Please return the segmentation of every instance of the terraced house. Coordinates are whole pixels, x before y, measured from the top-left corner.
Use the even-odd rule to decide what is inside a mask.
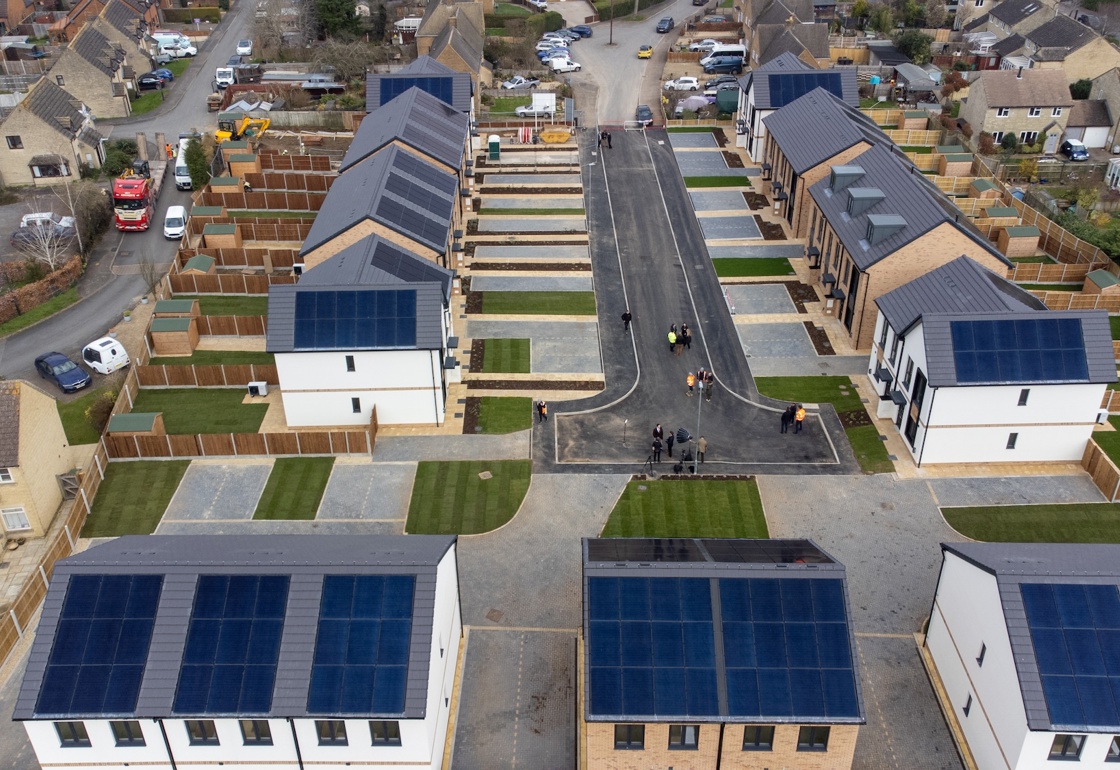
[[[100,32],[87,24],[68,46],[62,51],[46,76],[59,86],[73,93],[79,93],[94,115],[101,118],[126,117],[131,114],[130,95],[135,75],[124,48],[111,42]]]
[[[469,74],[455,71],[427,55],[422,55],[393,73],[368,73],[366,78],[367,112],[374,111],[414,86],[438,98],[458,111],[474,116],[475,89]]]

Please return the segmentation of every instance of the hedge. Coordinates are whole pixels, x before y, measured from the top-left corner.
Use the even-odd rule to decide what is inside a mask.
[[[81,275],[83,268],[81,257],[76,254],[62,267],[39,280],[16,289],[0,297],[0,323],[6,322],[45,302],[74,285]],[[13,276],[6,270],[6,276],[10,281]],[[10,270],[17,270],[20,268],[10,268]]]
[[[616,18],[623,18],[629,15],[633,12],[633,3],[628,0],[599,0],[593,4],[600,21],[609,20],[612,16],[612,12]],[[662,1],[660,0],[638,0],[638,11],[654,6]]]
[[[170,8],[162,10],[165,21],[169,23],[193,24],[195,18],[213,23],[221,23],[221,12],[218,7],[204,6],[189,8]]]

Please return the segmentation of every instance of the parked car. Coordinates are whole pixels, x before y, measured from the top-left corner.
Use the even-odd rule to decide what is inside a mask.
[[[40,356],[35,359],[35,366],[41,377],[52,381],[65,393],[74,392],[90,385],[92,380],[91,375],[66,356],[58,352],[52,352]]]
[[[565,39],[556,37],[546,37],[539,40],[535,47],[537,52],[545,51],[558,46],[563,45],[567,42]]]
[[[137,86],[140,91],[149,90],[157,90],[163,87],[164,82],[162,78],[151,73],[147,73],[137,78]]]
[[[716,57],[704,65],[703,70],[705,74],[717,74],[721,73],[734,74],[740,74],[743,70],[743,60],[738,57]]]
[[[667,33],[673,29],[675,25],[674,19],[671,17],[663,17],[658,23],[656,27],[656,32],[661,33]]]
[[[174,74],[170,69],[164,68],[159,68],[151,71],[151,74],[155,75],[165,82],[169,82],[174,80]]]
[[[528,0],[529,5],[542,12],[547,10],[548,6],[546,0]]]
[[[554,49],[553,51],[542,53],[539,58],[547,67],[552,60],[566,60],[570,59],[570,52],[566,49]]]
[[[250,39],[244,39],[239,41],[235,50],[236,54],[243,56],[251,56],[253,49],[253,41]]]
[[[70,216],[58,216],[50,212],[35,212],[22,216],[20,224],[20,228],[28,228],[32,227],[52,225],[66,229],[74,230],[76,221],[74,217]]]
[[[553,59],[551,62],[551,67],[554,73],[577,72],[581,71],[581,65],[568,59]]]
[[[566,39],[570,42],[574,42],[582,39],[582,36],[568,29],[561,29],[551,34],[557,35]]]
[[[739,79],[734,75],[727,74],[723,75],[720,75],[707,81],[705,84],[705,89],[710,89],[724,83],[735,83]]]
[[[654,50],[652,45],[642,45],[639,49],[637,54],[639,59],[650,59],[652,56]]]
[[[542,60],[547,57],[547,55],[560,51],[566,53],[570,53],[570,49],[566,46],[560,45],[555,45],[552,47],[547,49],[541,50],[537,52],[538,59]]]
[[[593,29],[586,25],[577,25],[570,28],[572,32],[575,32],[583,37],[588,38],[593,37]]]
[[[688,50],[692,52],[709,52],[718,45],[718,41],[711,39],[705,39],[691,43],[688,47]]]
[[[543,106],[524,105],[516,108],[514,113],[519,117],[551,117],[554,113],[553,107]]]
[[[20,228],[14,231],[10,239],[10,243],[14,248],[20,244],[30,245],[37,249],[41,247],[49,246],[52,248],[63,245],[63,242],[76,236],[76,231],[73,226],[66,227],[53,223],[39,226]]]
[[[82,349],[82,358],[86,365],[101,374],[109,374],[130,365],[130,360],[124,346],[118,340],[108,337],[102,337],[90,343]]]
[[[229,58],[227,62],[227,66],[231,67],[240,66],[243,62],[243,57],[239,55],[234,55]]]
[[[1072,161],[1085,161],[1089,160],[1089,155],[1087,147],[1080,140],[1070,139],[1063,142],[1058,151]]]
[[[699,90],[700,87],[698,78],[693,76],[684,76],[665,82],[664,89],[669,90],[677,90],[694,91]]]
[[[653,114],[651,109],[648,105],[640,104],[635,111],[636,119],[644,128],[653,124]]]
[[[535,78],[528,78],[518,75],[502,83],[502,89],[535,88],[540,85],[540,80]]]
[[[151,57],[154,65],[164,65],[170,63],[174,58],[168,53],[162,50]]]
[[[735,90],[739,88],[738,82],[734,81],[729,82],[722,82],[714,86],[705,88],[704,92],[705,96],[716,96],[719,92],[727,90]]]

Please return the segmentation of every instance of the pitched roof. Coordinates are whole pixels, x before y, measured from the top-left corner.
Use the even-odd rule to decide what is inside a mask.
[[[1041,11],[1051,12],[1042,0],[1004,0],[989,11],[990,16],[1003,22],[1008,26],[1012,26],[1032,15]]]
[[[415,86],[443,100],[461,112],[469,112],[472,107],[473,84],[469,73],[457,72],[427,55],[423,55],[396,72],[386,74],[370,73],[367,77],[367,111],[374,111],[411,87]]]
[[[90,134],[90,142],[83,137],[87,144],[95,144],[101,140],[100,134],[90,129],[82,129],[85,119],[81,109],[81,102],[48,78],[43,78],[32,85],[25,99],[15,109],[26,109],[52,128],[72,139],[80,134]]]
[[[473,4],[457,4],[449,7],[448,16],[445,21],[446,25],[438,34],[432,44],[431,55],[437,57],[446,49],[451,48],[472,72],[478,74],[484,64],[483,55],[485,39],[485,30],[479,27],[473,15],[476,11]],[[421,31],[426,29],[427,14],[421,24]],[[482,5],[477,5],[479,13]]]
[[[854,107],[859,105],[857,74],[855,69],[814,70],[805,65],[800,70],[791,70],[784,67],[780,71],[754,70],[746,76],[748,87],[753,83],[754,91],[754,104],[757,109],[776,110],[817,88],[821,88]],[[805,64],[791,54],[785,52],[780,58],[786,61],[792,60]]]
[[[197,716],[221,714],[287,718],[342,712],[362,717],[421,718],[425,717],[438,565],[456,541],[452,536],[350,536],[230,535],[125,536],[62,560],[55,567],[15,710],[15,719]],[[394,693],[379,704],[376,685],[364,690],[365,704],[318,709],[314,700],[323,695],[341,697],[342,682],[321,681],[312,688],[314,670],[326,652],[319,612],[332,601],[331,617],[350,619],[351,605],[382,622],[383,635],[394,626],[399,654],[391,670],[381,661],[361,660],[396,681]],[[188,658],[191,648],[212,638],[210,628],[234,616],[260,634],[243,690],[232,688],[233,704],[245,703],[252,688],[254,707],[231,706],[209,685],[213,669]],[[130,642],[126,662],[115,640],[107,645],[88,628],[99,621],[103,631],[124,628]],[[95,670],[81,673],[59,659],[76,649],[82,665]],[[243,670],[233,665],[221,676],[240,680]],[[347,588],[367,598],[338,602]]]
[[[812,67],[792,53],[782,53],[782,54],[759,66],[751,70],[748,74],[758,75],[764,73],[781,73],[813,71]]]
[[[69,50],[73,51],[83,59],[107,74],[112,75],[122,66],[125,56],[123,49],[113,45],[104,35],[89,25],[85,25],[70,45]]]
[[[1072,19],[1059,14],[1049,21],[1035,29],[1025,34],[1026,39],[1040,49],[1059,49],[1050,53],[1054,56],[1062,50],[1066,53],[1074,51],[1098,36],[1092,29]]]
[[[796,56],[807,54],[814,58],[822,59],[828,57],[828,49],[827,45],[828,31],[827,25],[819,24],[798,24],[788,28],[776,27],[759,31],[759,42],[761,50],[759,59],[760,63],[766,63],[779,56],[789,54]]]
[[[963,28],[966,31],[972,31],[982,28],[989,20],[989,13],[985,13],[967,22]]]
[[[377,236],[369,236],[346,248],[301,276],[298,286],[369,286],[432,283],[439,285],[444,301],[450,300],[454,272],[408,251]]]
[[[1112,125],[1106,100],[1093,100],[1085,99],[1074,101],[1067,120],[1067,127],[1111,127]]]
[[[817,88],[787,104],[763,120],[772,141],[776,142],[796,173],[801,174],[862,141],[873,143],[890,143],[888,138],[870,119],[823,88]]]
[[[910,58],[903,54],[889,41],[872,41],[868,43],[868,47],[883,66],[895,66],[902,63],[911,62]]]
[[[362,160],[377,152],[397,139],[423,154],[458,170],[462,167],[469,130],[469,116],[418,87],[411,88],[369,114],[361,122],[352,142],[341,163],[340,171],[345,172]]]
[[[876,298],[875,302],[891,327],[899,334],[904,334],[926,313],[948,314],[953,313],[1039,311],[1047,309],[1042,301],[1016,284],[993,273],[966,256],[962,256]]]
[[[1021,35],[1016,33],[1009,36],[991,46],[991,51],[1004,57],[1009,56],[1020,50],[1025,44],[1025,38]]]
[[[10,468],[19,466],[20,393],[20,383],[15,381],[0,382],[0,468]]]
[[[1017,70],[989,70],[981,72],[976,82],[982,84],[986,102],[989,108],[998,107],[1040,107],[1069,106],[1073,104],[1064,71],[1060,70],[1025,69],[1021,72]]]
[[[115,28],[124,34],[137,40],[141,40],[147,28],[147,24],[138,12],[122,0],[110,0],[100,15]]]

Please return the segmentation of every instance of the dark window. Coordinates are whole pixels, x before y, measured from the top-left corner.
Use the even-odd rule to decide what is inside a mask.
[[[889,332],[889,326],[886,321],[885,316],[883,316],[883,324],[880,338],[879,342],[879,346],[881,350],[885,350]]]
[[[1010,433],[1007,441],[1006,448],[1010,450],[1011,449],[1015,449],[1016,443],[1017,443],[1018,433]]]
[[[977,657],[977,662],[978,666],[982,666],[984,662],[986,655],[986,644],[982,643],[979,653]]]
[[[69,721],[71,722],[56,722],[55,726],[60,741],[61,747],[67,748],[72,747],[89,747],[91,744],[85,727],[83,722]]]
[[[923,372],[919,369],[916,374],[911,396],[911,400],[904,433],[911,447],[914,448],[917,434],[920,424],[920,417],[926,391],[926,378]]]
[[[1058,760],[1077,761],[1079,757],[1085,737],[1084,735],[1075,735],[1059,734],[1055,736],[1049,754],[1048,759],[1053,760]]]
[[[240,720],[240,725],[243,737],[244,745],[260,745],[268,746],[273,745],[270,726],[268,720]]]
[[[962,709],[964,716],[968,716],[970,712],[973,700],[971,695],[968,695],[966,702]]]
[[[1030,392],[1030,389],[1021,389],[1018,402],[1018,406],[1023,406],[1027,405]]]
[[[348,742],[346,733],[345,722],[340,720],[322,720],[316,722],[316,728],[318,736],[319,745],[326,745],[347,746]]]
[[[115,740],[117,747],[141,747],[146,745],[141,729],[139,721],[111,721],[110,724]]]
[[[18,135],[6,135],[7,146],[11,149],[24,149],[21,137]]]
[[[56,178],[70,176],[70,168],[68,163],[62,161],[57,163],[47,163],[31,164],[29,167],[34,178]]]
[[[615,746],[616,750],[644,750],[644,725],[622,724],[615,724]]]
[[[808,726],[799,728],[797,751],[827,751],[827,747],[830,728],[826,726]]]
[[[56,81],[58,86],[63,86],[65,85],[64,76],[60,75],[56,75]]]
[[[1114,736],[1112,739],[1105,761],[1108,762],[1120,762],[1120,737]]]
[[[355,359],[353,355],[345,355],[346,371],[349,372],[356,372]]]
[[[900,341],[900,337],[896,334],[894,337],[891,348],[889,359],[892,364],[896,363],[896,358]]]
[[[908,357],[903,380],[903,384],[904,388],[909,388],[914,366],[913,359]]]
[[[743,746],[742,747],[744,751],[768,751],[772,750],[774,733],[775,729],[773,726],[753,726],[747,725],[744,730]]]
[[[215,722],[211,720],[187,720],[185,724],[188,732],[190,745],[218,745],[219,741],[216,733]]]
[[[401,739],[398,721],[370,721],[371,738],[373,745],[392,746],[401,746]]]
[[[352,405],[352,412],[357,414],[361,412],[361,407],[360,398],[355,397],[351,399]]]
[[[670,725],[669,730],[669,739],[668,748],[675,750],[694,750],[698,749],[698,739],[699,725]]]

